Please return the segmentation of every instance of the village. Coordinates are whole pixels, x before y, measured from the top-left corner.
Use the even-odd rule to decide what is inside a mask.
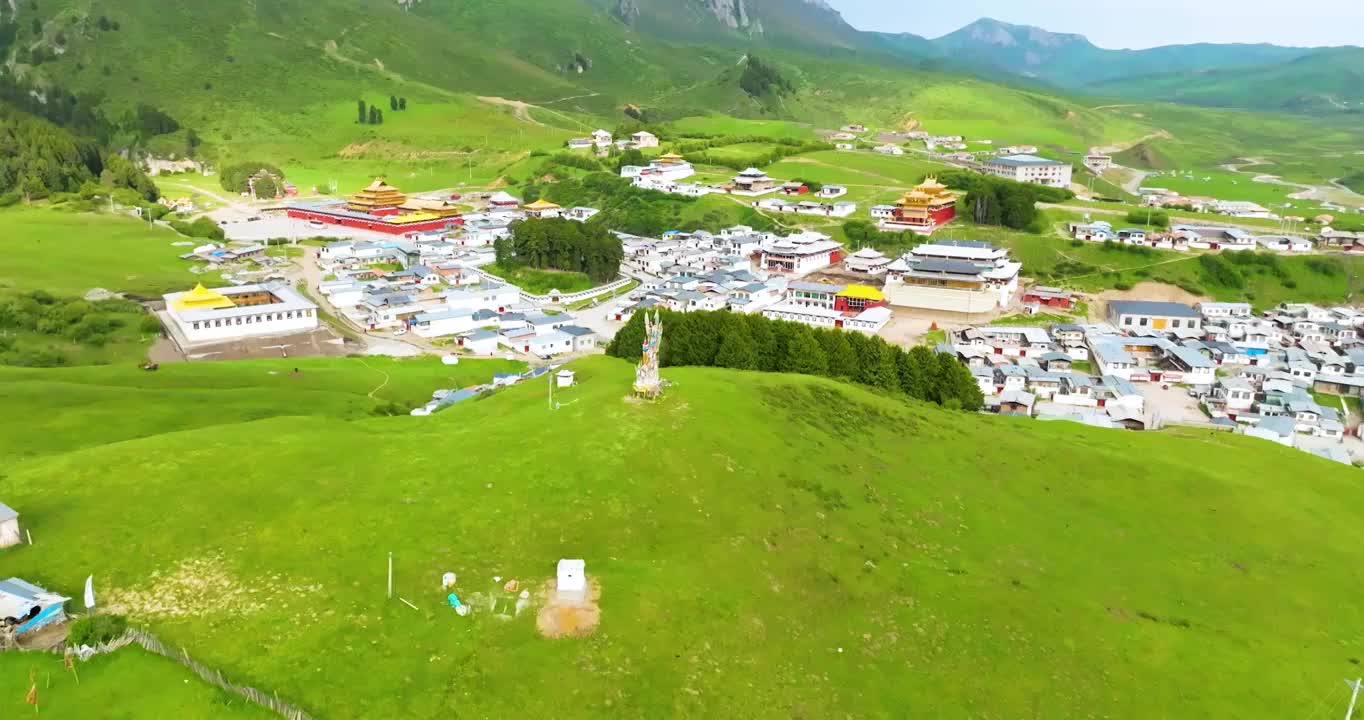
[[[1033,282],[1007,249],[988,242],[950,239],[961,195],[929,176],[891,203],[864,210],[880,231],[917,236],[907,251],[889,255],[870,247],[850,248],[822,231],[789,228],[780,233],[739,225],[717,231],[668,231],[655,238],[615,232],[624,254],[617,279],[588,289],[529,291],[492,272],[496,241],[509,237],[516,222],[561,218],[584,223],[599,214],[595,207],[562,207],[543,198],[527,203],[505,191],[409,195],[381,178],[343,200],[296,202],[267,210],[248,230],[260,237],[198,247],[183,257],[233,269],[234,287],[200,287],[166,295],[161,317],[176,345],[187,356],[212,357],[226,344],[250,341],[275,349],[279,334],[318,334],[312,349],[345,345],[329,333],[327,318],[378,346],[457,357],[519,357],[533,362],[531,374],[494,378],[485,386],[445,389],[413,414],[433,412],[483,391],[557,369],[571,357],[598,352],[638,311],[725,311],[878,336],[905,347],[923,343],[955,356],[971,370],[991,412],[1139,430],[1187,424],[1240,432],[1348,462],[1364,457],[1353,436],[1362,419],[1356,398],[1364,384],[1364,351],[1356,335],[1364,316],[1348,309],[1289,304],[1256,318],[1249,304],[1156,302],[1137,297],[1105,301]],[[720,193],[742,199],[769,216],[855,217],[858,204],[841,200],[848,188],[778,179],[751,167],[716,185],[689,182],[698,172],[683,156],[665,151],[642,165],[623,165],[618,174],[642,190],[697,197]],[[1291,234],[1261,234],[1236,226],[1176,224],[1166,229],[1126,227],[1087,218],[1064,227],[1074,241],[1207,253],[1254,250],[1288,254],[1349,251],[1359,237],[1325,228],[1316,242]],[[969,167],[985,175],[1060,188],[1072,185],[1071,165],[1038,157],[1033,146],[1015,146],[974,153]],[[602,129],[567,146],[595,152],[660,148],[659,137],[642,131],[620,141]],[[899,132],[870,150],[893,155],[906,142],[922,142],[929,151],[963,153],[961,137]],[[308,247],[290,263],[269,255],[265,234],[332,238]],[[1084,158],[1087,170],[1102,171],[1112,159],[1097,153]],[[848,125],[830,140],[858,138],[866,129]]]

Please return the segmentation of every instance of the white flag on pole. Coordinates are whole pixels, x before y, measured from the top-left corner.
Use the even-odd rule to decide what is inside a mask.
[[[85,585],[84,598],[84,604],[87,609],[92,609],[96,603],[93,585],[93,575],[87,577],[87,580]]]

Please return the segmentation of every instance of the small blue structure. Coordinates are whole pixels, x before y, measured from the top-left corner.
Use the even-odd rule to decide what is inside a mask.
[[[11,578],[0,582],[0,623],[16,627],[15,634],[20,635],[66,619],[64,603],[70,599],[51,592],[18,578]]]
[[[448,600],[450,607],[455,608],[459,608],[462,604],[460,600],[456,594],[452,592],[448,596]]]

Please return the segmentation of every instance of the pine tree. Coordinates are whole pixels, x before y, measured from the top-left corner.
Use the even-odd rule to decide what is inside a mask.
[[[929,389],[931,370],[935,361],[933,352],[925,346],[916,346],[907,353],[903,353],[899,359],[899,370],[901,390],[914,399],[923,400],[931,400]]]
[[[754,370],[758,368],[758,354],[756,346],[748,330],[748,325],[735,317],[732,322],[725,323],[715,361],[716,366],[725,368],[745,370]]]
[[[396,96],[390,95],[390,107],[391,111],[397,111],[399,108],[399,102]]]
[[[404,97],[400,97],[398,101],[398,110],[403,111],[407,110],[407,99]]]
[[[381,122],[380,117],[381,111],[375,106],[369,106],[368,120],[368,124],[375,125],[379,124]]]
[[[748,328],[749,334],[752,339],[757,357],[757,364],[756,369],[768,372],[773,372],[779,369],[780,359],[777,342],[773,328],[775,322],[760,315],[746,315],[741,318]]]
[[[857,374],[857,358],[845,332],[837,330],[822,330],[817,332],[817,338],[826,355],[828,376],[833,378],[852,379]]]
[[[782,370],[785,372],[812,375],[826,375],[828,368],[827,359],[822,348],[808,329],[798,325],[794,327],[786,346]]]
[[[357,100],[357,106],[358,118],[357,122],[360,124],[365,124],[368,118],[366,104],[364,100]]]
[[[904,354],[898,349],[877,338],[873,338],[872,346],[874,355],[872,367],[869,369],[870,385],[880,389],[892,391],[900,391],[900,386],[897,358],[897,354]]]

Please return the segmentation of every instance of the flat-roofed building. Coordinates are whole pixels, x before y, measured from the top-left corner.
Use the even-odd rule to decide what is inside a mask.
[[[284,283],[207,289],[201,284],[189,291],[164,295],[166,318],[189,344],[237,340],[247,338],[308,331],[316,329],[319,323],[316,305]]]
[[[1070,164],[1027,154],[1020,154],[993,158],[983,163],[982,170],[987,174],[1023,183],[1034,183],[1054,187],[1065,188],[1071,184],[1073,170]]]

